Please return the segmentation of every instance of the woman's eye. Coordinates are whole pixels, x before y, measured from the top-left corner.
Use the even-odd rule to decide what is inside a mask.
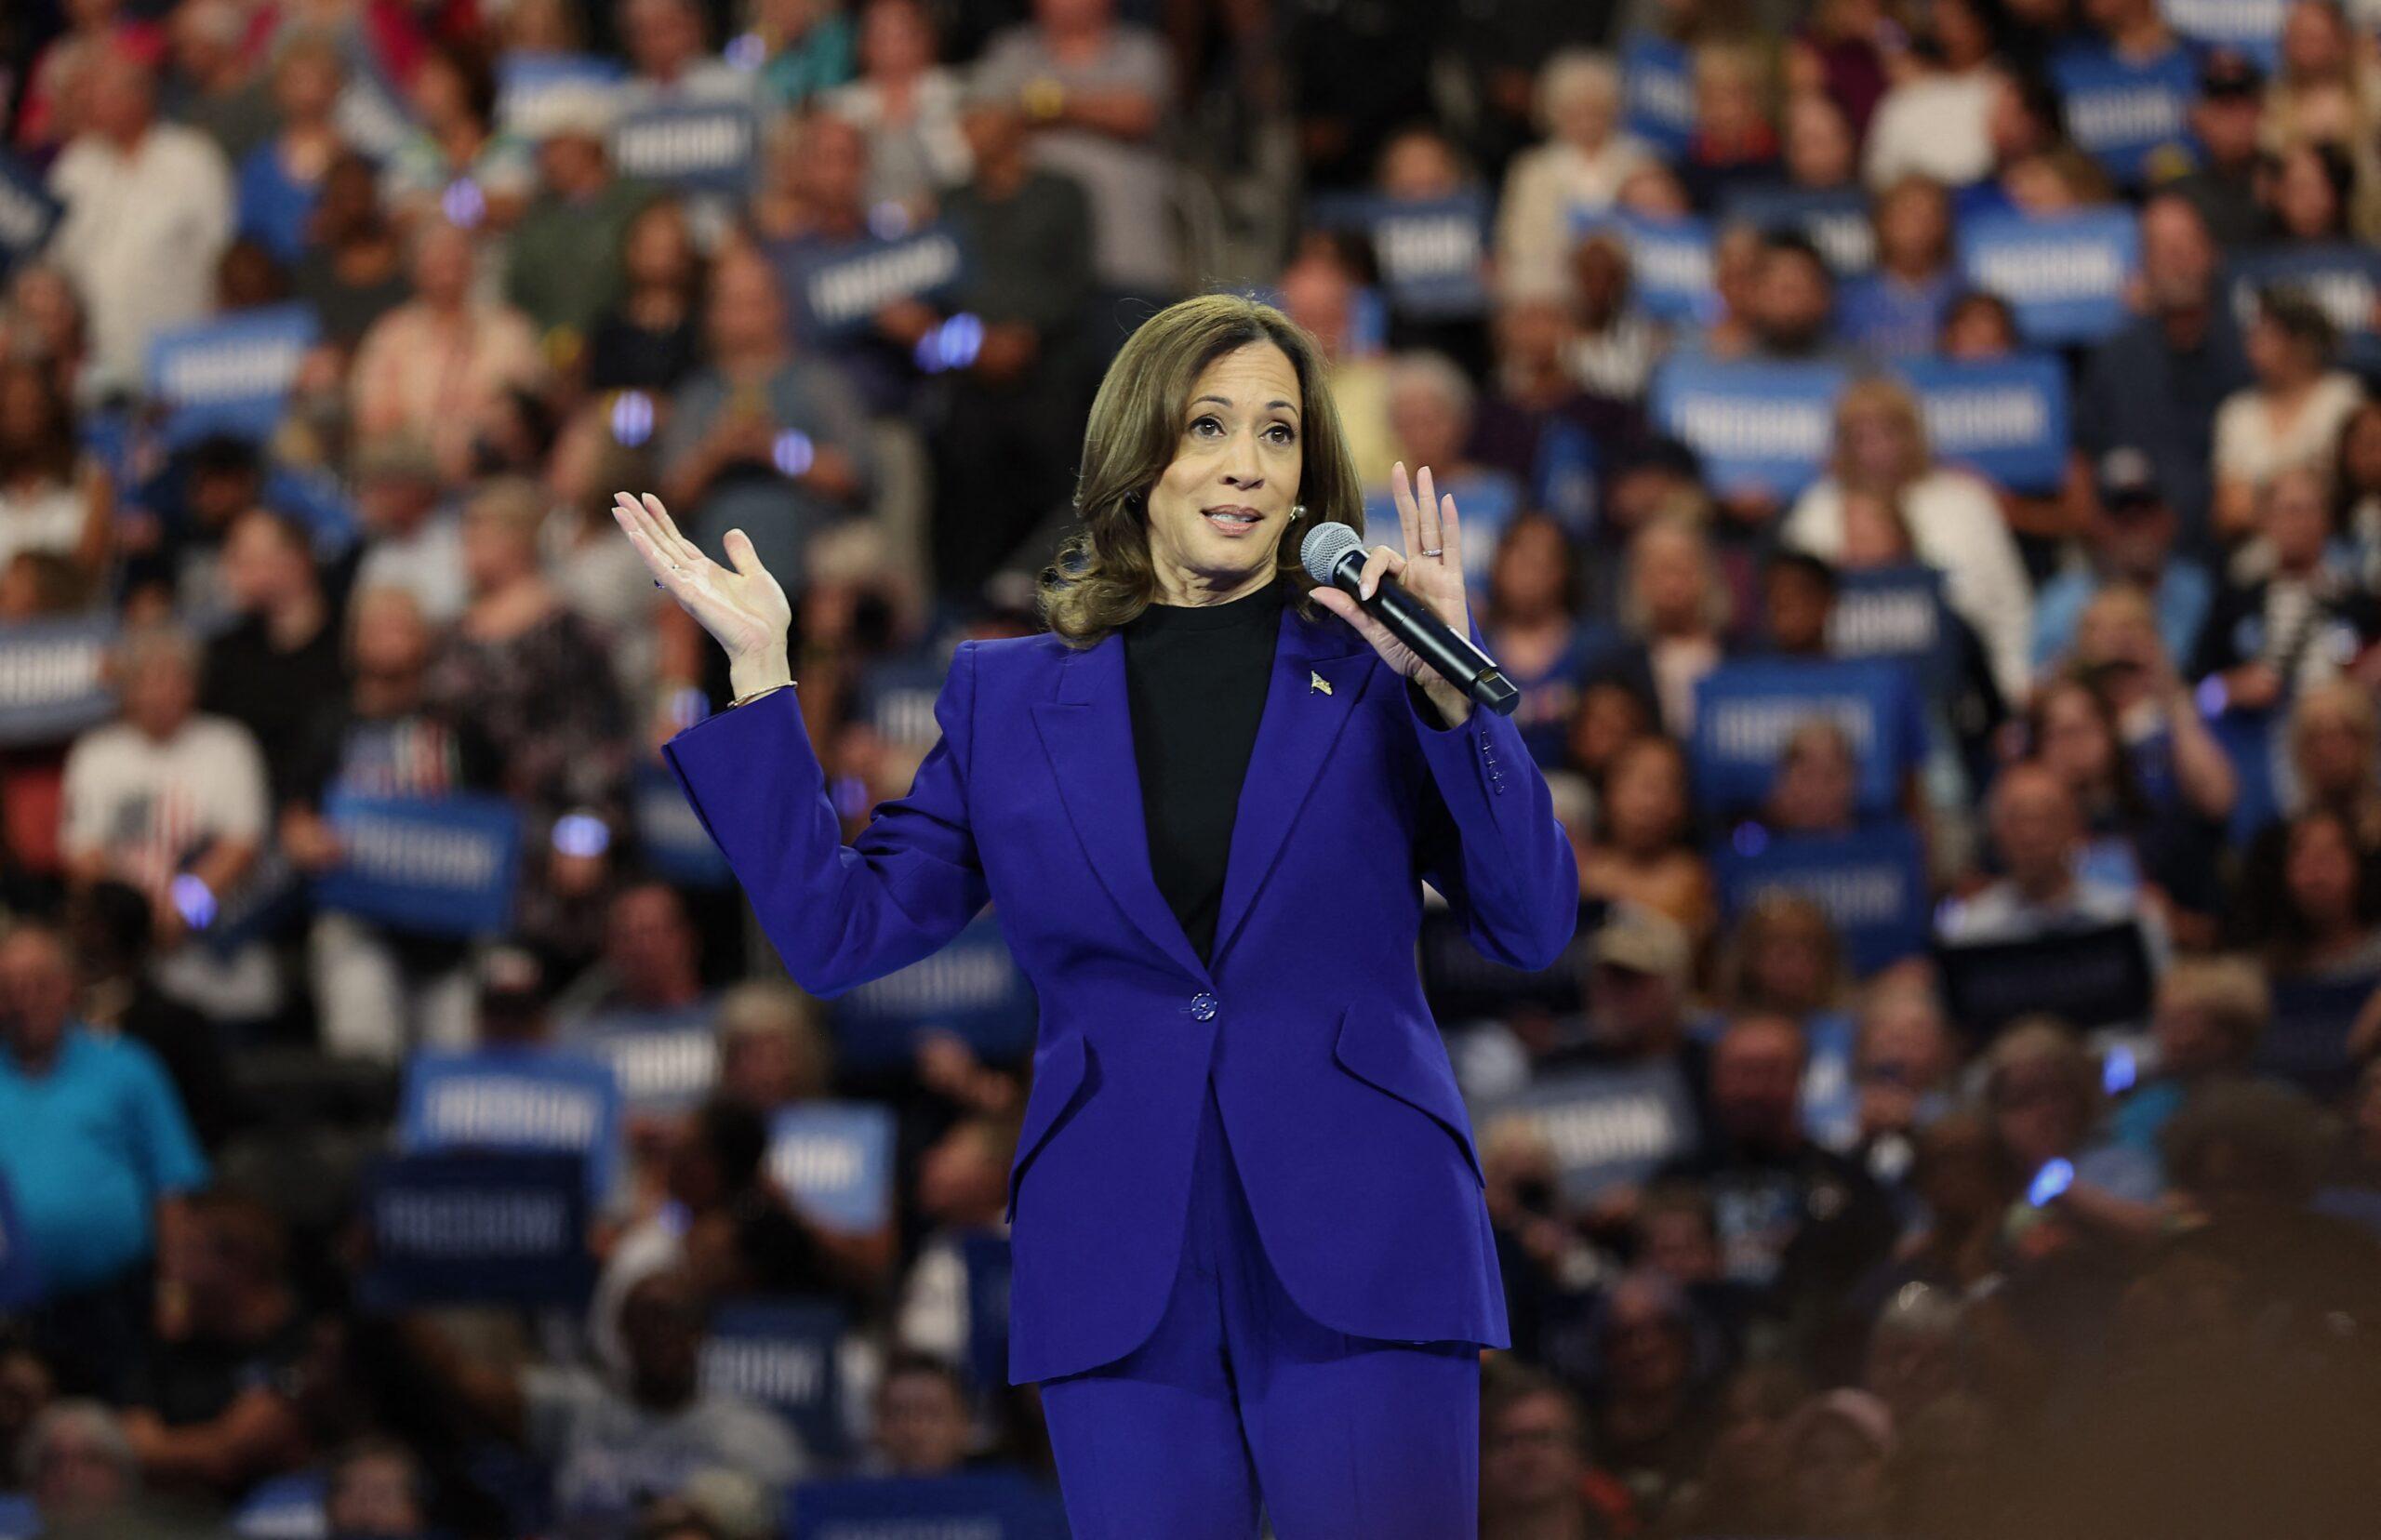
[[[1285,424],[1276,424],[1269,431],[1279,435],[1276,442],[1285,444],[1292,442],[1295,437],[1294,431]]]
[[[1204,428],[1211,427],[1220,427],[1218,421],[1210,415],[1194,420],[1191,426],[1192,431],[1196,432]]]

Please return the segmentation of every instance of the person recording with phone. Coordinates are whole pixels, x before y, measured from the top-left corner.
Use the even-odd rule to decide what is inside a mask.
[[[1008,1192],[1013,1255],[1009,1379],[1038,1382],[1071,1527],[1078,1537],[1257,1535],[1259,1509],[1296,1540],[1439,1540],[1477,1532],[1480,1349],[1511,1343],[1479,1152],[1414,964],[1424,881],[1444,897],[1483,955],[1523,970],[1551,966],[1572,938],[1578,909],[1576,856],[1467,607],[1460,514],[1426,469],[1393,481],[1404,551],[1361,547],[1363,498],[1312,338],[1268,304],[1217,293],[1179,301],[1141,323],[1112,361],[1089,413],[1074,503],[1082,522],[1042,580],[1043,635],[961,643],[934,710],[941,733],[911,783],[845,845],[787,656],[788,593],[745,531],[728,531],[724,566],[684,536],[658,497],[621,495],[617,517],[658,582],[727,652],[734,701],[666,743],[663,753],[798,984],[828,999],[934,953],[990,903],[1041,1004],[1040,1029]]]

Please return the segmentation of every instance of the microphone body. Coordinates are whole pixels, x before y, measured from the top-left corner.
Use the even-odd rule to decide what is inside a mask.
[[[1372,617],[1478,705],[1510,717],[1517,707],[1520,693],[1494,661],[1465,636],[1457,634],[1427,604],[1401,587],[1391,576],[1384,575],[1369,600],[1360,597],[1361,575],[1367,553],[1355,531],[1345,524],[1324,523],[1311,528],[1301,542],[1301,564],[1315,581],[1336,587],[1354,598]]]

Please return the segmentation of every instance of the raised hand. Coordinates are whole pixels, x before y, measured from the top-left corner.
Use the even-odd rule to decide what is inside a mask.
[[[778,580],[761,564],[751,540],[740,529],[728,532],[725,543],[733,569],[715,564],[679,532],[658,496],[619,493],[616,498],[614,515],[660,586],[719,643],[730,658],[738,693],[791,678],[786,660],[792,609]]]
[[[1391,494],[1400,516],[1405,555],[1385,545],[1372,548],[1360,575],[1363,596],[1369,598],[1385,574],[1396,577],[1403,589],[1423,601],[1458,636],[1469,636],[1470,624],[1459,518],[1452,494],[1435,496],[1431,470],[1423,466],[1418,478],[1418,498],[1402,461],[1392,467]],[[1319,586],[1313,591],[1315,600],[1346,619],[1401,674],[1418,684],[1449,724],[1468,718],[1472,702],[1363,609],[1358,601],[1334,587]]]

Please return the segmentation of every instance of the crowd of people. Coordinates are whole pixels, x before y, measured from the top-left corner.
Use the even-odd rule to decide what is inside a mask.
[[[848,834],[909,786],[957,642],[1037,631],[1033,582],[1064,535],[1090,393],[1134,323],[1216,285],[1267,296],[1318,339],[1381,543],[1391,465],[1428,466],[1461,509],[1475,613],[1579,856],[1580,927],[1563,962],[1535,976],[1486,963],[1428,911],[1418,962],[1468,1104],[1513,1330],[1483,1367],[1483,1537],[2358,1536],[2381,1504],[2381,9],[2358,0],[2205,7],[2094,0],[32,0],[0,25],[0,1533],[740,1539],[929,1514],[1018,1536],[1061,1533],[1034,1388],[1005,1384],[1004,1233],[1034,1009],[987,914],[943,957],[829,1002],[791,986],[660,763],[659,744],[726,700],[725,662],[646,576],[606,510],[618,490],[656,490],[709,554],[738,526],[795,601],[794,676]],[[567,1201],[528,1266],[457,1215],[505,1182]]]

